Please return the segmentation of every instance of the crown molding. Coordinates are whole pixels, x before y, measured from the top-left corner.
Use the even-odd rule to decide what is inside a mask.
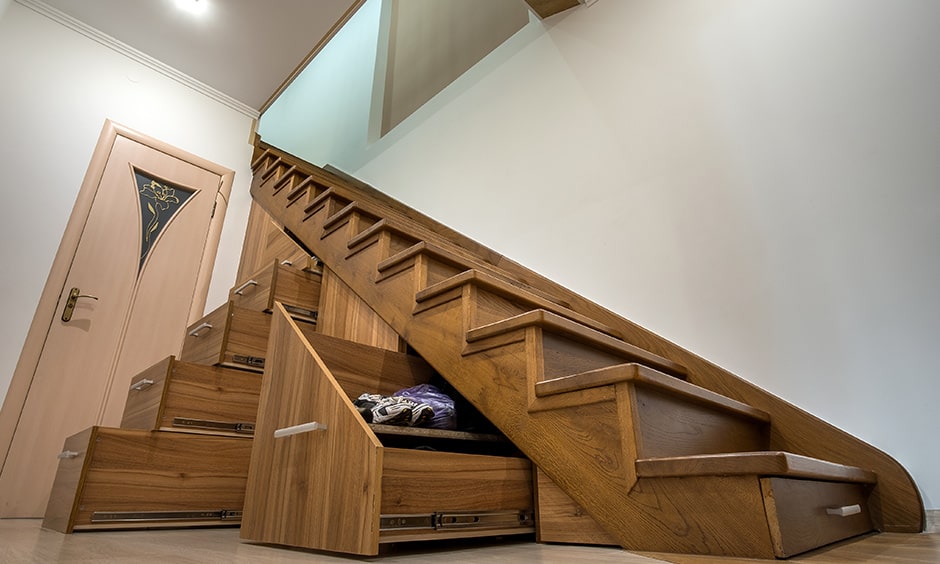
[[[172,67],[92,27],[39,0],[14,0],[18,3],[108,48],[228,107],[252,119],[259,119],[260,112],[212,87],[207,85]]]

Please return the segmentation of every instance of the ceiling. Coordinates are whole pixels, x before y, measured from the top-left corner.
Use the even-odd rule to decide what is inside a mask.
[[[198,0],[207,4],[205,14],[192,14],[178,8],[175,0],[43,0],[46,4],[258,111],[263,111],[286,84],[365,0]]]

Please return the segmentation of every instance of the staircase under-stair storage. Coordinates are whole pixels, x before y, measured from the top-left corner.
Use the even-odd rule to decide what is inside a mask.
[[[416,356],[327,337],[291,320],[284,310],[274,316],[250,469],[241,536],[253,541],[365,555],[377,555],[380,543],[527,533],[534,532],[533,515],[532,469],[529,461],[501,436],[450,430],[368,424],[351,402],[363,392],[391,395],[398,390],[426,383],[435,371]]]
[[[76,530],[224,525],[238,525],[241,521],[261,380],[274,300],[283,301],[300,321],[311,326],[316,317],[319,298],[319,272],[298,269],[274,260],[231,290],[231,301],[189,327],[179,359],[172,355],[134,377],[128,392],[121,428],[93,427],[66,439],[43,526],[66,533]]]
[[[505,434],[537,467],[547,495],[536,521],[542,541],[613,542],[632,550],[769,558],[785,557],[873,530],[916,532],[924,528],[923,506],[917,489],[905,470],[886,454],[658,336],[536,274],[341,173],[327,171],[260,143],[251,195],[271,217],[316,256],[411,347]],[[338,517],[350,504],[371,515],[360,522],[361,534],[332,549],[366,554],[376,546],[363,531],[375,531],[384,507],[362,508],[363,493],[382,481],[381,440],[352,416],[339,384],[327,376],[319,383],[335,397],[327,415],[317,408],[303,417],[336,417],[337,425],[301,438],[311,450],[315,441],[335,441],[334,432],[356,434],[366,465],[354,497],[316,509],[325,520],[299,536],[335,537],[330,518],[349,524]],[[291,522],[308,510],[301,501],[312,486],[296,473],[291,508]],[[287,354],[296,367],[328,373],[300,338],[303,354]],[[564,535],[565,522],[584,524],[586,515],[603,530]],[[290,544],[259,529],[242,528],[246,538]],[[272,449],[283,454],[297,446],[274,441]],[[285,418],[270,424],[261,419],[259,425],[298,424]],[[248,491],[253,490],[256,469],[253,465]]]

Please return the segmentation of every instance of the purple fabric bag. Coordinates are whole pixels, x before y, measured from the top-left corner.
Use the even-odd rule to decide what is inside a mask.
[[[432,428],[452,430],[456,428],[456,416],[454,400],[436,387],[430,384],[423,384],[400,390],[393,395],[408,398],[419,403],[429,404],[433,410],[434,414],[430,421],[423,426]]]

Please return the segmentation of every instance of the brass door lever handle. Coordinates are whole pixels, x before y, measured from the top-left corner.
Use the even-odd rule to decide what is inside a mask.
[[[98,297],[87,295],[82,295],[80,289],[76,287],[73,287],[70,292],[64,309],[61,318],[63,322],[70,322],[76,303],[79,298],[87,298],[95,300],[98,300]]]

